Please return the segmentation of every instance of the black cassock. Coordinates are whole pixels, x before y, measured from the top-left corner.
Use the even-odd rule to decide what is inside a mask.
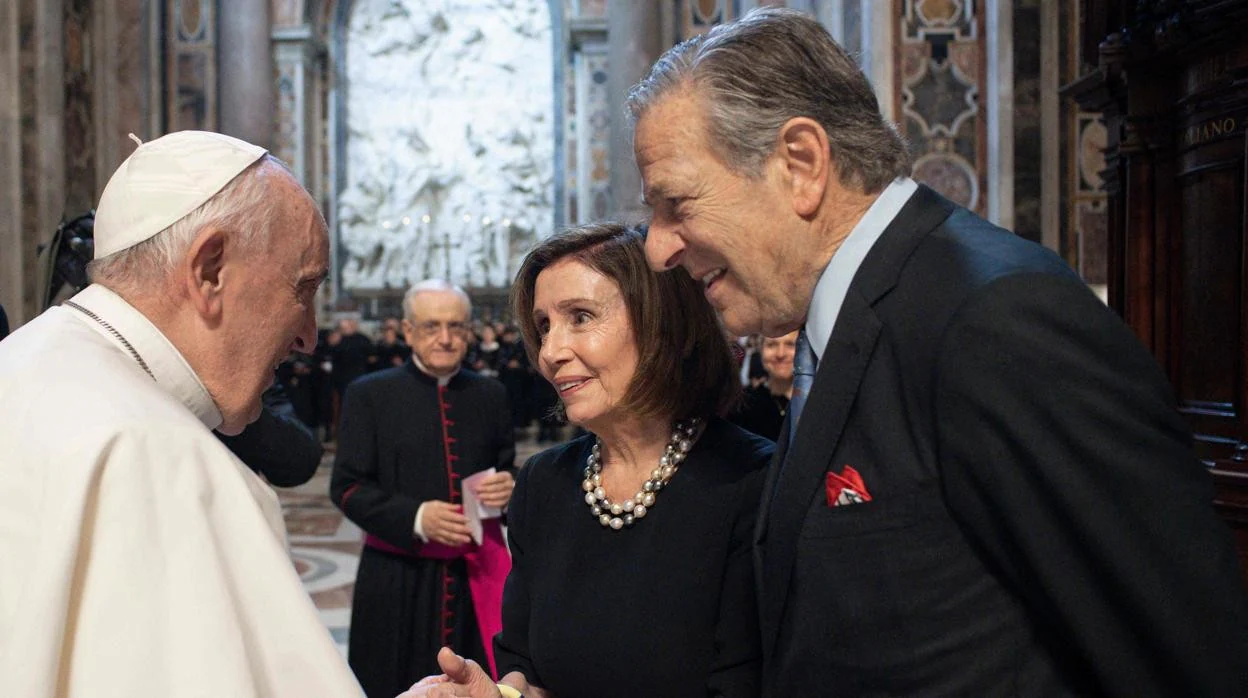
[[[514,460],[514,441],[506,392],[499,382],[463,369],[444,386],[418,370],[410,360],[404,366],[380,371],[354,381],[346,391],[331,487],[331,500],[368,535],[361,557],[354,591],[348,661],[369,698],[392,698],[423,676],[440,672],[434,656],[444,644],[486,666],[463,559],[447,561],[391,551],[419,549],[412,527],[420,504],[431,499],[460,503],[460,480],[489,467],[510,471]]]

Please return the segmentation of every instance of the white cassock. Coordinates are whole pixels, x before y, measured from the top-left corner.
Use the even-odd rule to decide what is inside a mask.
[[[360,688],[321,623],[288,558],[280,508],[274,493],[211,434],[222,418],[209,394],[179,352],[145,317],[109,290],[94,285],[71,299],[113,327],[147,365],[148,374],[121,340],[89,315],[63,305],[49,310],[0,343],[0,696],[7,698],[125,698],[202,696],[211,698],[361,696]]]

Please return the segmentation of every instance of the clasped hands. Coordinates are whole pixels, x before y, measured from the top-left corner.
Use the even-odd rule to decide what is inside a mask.
[[[421,527],[426,537],[431,541],[453,547],[467,544],[472,540],[467,518],[462,512],[462,506],[442,501],[435,500],[426,502],[421,515]],[[474,492],[480,502],[487,506],[502,509],[509,503],[515,484],[512,473],[505,471],[486,476],[482,479]]]

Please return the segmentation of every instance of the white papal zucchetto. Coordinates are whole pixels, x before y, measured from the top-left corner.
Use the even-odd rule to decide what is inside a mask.
[[[109,180],[97,206],[94,227],[94,258],[99,259],[129,248],[154,236],[197,208],[219,192],[232,180],[267,153],[266,149],[223,134],[199,131],[179,131],[142,144],[125,160]]]

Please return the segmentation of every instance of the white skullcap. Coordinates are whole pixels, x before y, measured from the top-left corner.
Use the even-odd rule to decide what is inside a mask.
[[[94,222],[94,258],[99,259],[129,248],[154,236],[205,203],[248,167],[267,153],[265,149],[226,135],[200,131],[180,131],[143,143],[131,135],[140,145],[121,165],[111,177],[101,196]]]

